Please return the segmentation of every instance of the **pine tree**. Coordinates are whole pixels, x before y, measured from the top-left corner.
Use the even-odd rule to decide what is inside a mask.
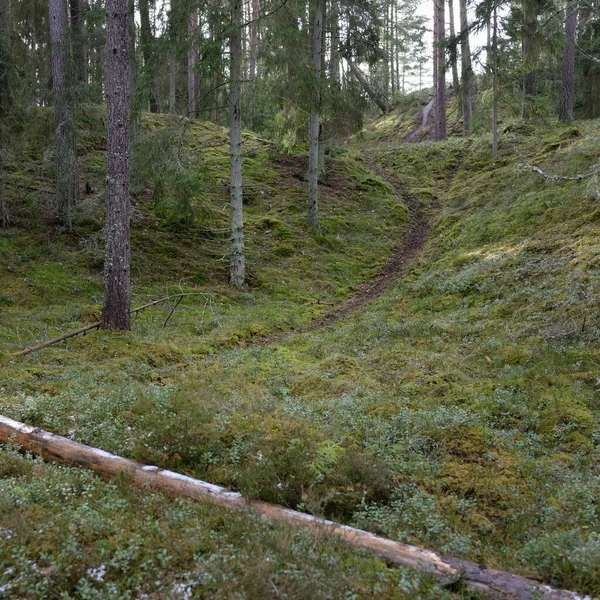
[[[559,115],[560,121],[569,122],[573,120],[575,93],[575,61],[576,41],[577,19],[577,6],[572,2],[567,2],[566,10],[565,31],[565,36],[566,40],[563,57],[562,66],[562,91]]]
[[[107,33],[106,52],[107,154],[106,205],[106,252],[104,272],[104,297],[101,326],[106,329],[130,329],[130,139],[130,89],[128,48],[129,44],[129,19],[128,0],[106,0],[106,29]]]
[[[55,127],[55,172],[56,181],[55,204],[55,213],[57,217],[70,231],[72,227],[71,214],[79,199],[79,170],[76,153],[73,125],[73,115],[72,98],[67,90],[70,58],[67,22],[67,7],[66,0],[48,0],[49,16]]]

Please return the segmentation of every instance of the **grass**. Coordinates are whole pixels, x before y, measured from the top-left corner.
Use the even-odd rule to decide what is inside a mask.
[[[406,146],[372,133],[336,160],[334,171],[339,185],[323,199],[324,238],[305,233],[302,185],[289,177],[292,167],[259,145],[249,166],[258,190],[247,205],[249,261],[254,279],[247,293],[231,292],[223,283],[225,241],[214,235],[225,221],[184,229],[170,227],[140,201],[141,220],[134,226],[138,263],[134,286],[140,299],[181,288],[207,294],[183,304],[164,328],[164,311],[144,312],[130,333],[95,333],[2,367],[2,413],[101,448],[236,488],[246,494],[352,524],[406,542],[418,544],[593,595],[600,595],[599,495],[600,289],[598,200],[593,182],[548,181],[520,167],[515,147],[532,163],[557,175],[588,171],[598,158],[598,121],[565,126],[511,127],[503,132],[500,157],[493,162],[487,137]],[[328,539],[313,542],[302,533],[267,527],[244,517],[134,492],[123,482],[109,486],[79,472],[31,461],[5,450],[2,527],[15,532],[0,555],[0,568],[19,568],[31,598],[42,595],[41,571],[50,568],[54,589],[85,598],[79,587],[117,586],[119,594],[182,583],[197,595],[276,597],[284,588],[289,597],[466,597],[440,589],[423,576],[387,568]],[[99,271],[91,268],[85,250],[72,238],[16,229],[1,237],[3,353],[37,338],[81,324],[98,309]],[[252,341],[271,332],[296,328],[324,310],[315,300],[337,301],[366,280],[385,259],[393,239],[406,225],[388,187],[360,164],[361,151],[409,186],[432,216],[433,233],[426,250],[405,280],[376,302],[334,327],[290,336],[267,348]],[[93,488],[94,519],[79,518],[84,494],[59,495],[62,484]],[[174,555],[172,544],[192,545],[207,532],[211,540],[163,566],[159,554]],[[110,566],[140,538],[148,540],[123,571]],[[116,534],[102,499],[119,504],[125,530]],[[61,555],[74,546],[85,559],[77,573]],[[195,133],[222,145],[224,132],[204,124]],[[224,191],[212,190],[203,201],[213,212],[225,200]],[[184,506],[189,530],[164,517]],[[205,167],[221,173],[223,155],[215,152]],[[43,552],[34,542],[34,528],[47,532]],[[201,158],[201,142],[192,137],[186,145]],[[134,583],[121,573],[142,573]],[[19,514],[18,497],[30,502]],[[204,279],[190,285],[197,269]],[[151,588],[158,573],[164,586]],[[104,583],[94,575],[104,565]]]

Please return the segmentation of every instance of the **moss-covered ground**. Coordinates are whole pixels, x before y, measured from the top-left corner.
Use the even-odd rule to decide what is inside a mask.
[[[397,539],[545,580],[555,585],[600,596],[600,345],[600,203],[596,181],[550,181],[519,166],[520,156],[554,175],[586,172],[598,162],[600,122],[581,122],[571,126],[509,127],[503,134],[499,159],[492,161],[489,137],[407,145],[372,132],[330,162],[337,186],[323,191],[321,237],[304,229],[304,186],[290,175],[299,158],[278,156],[273,147],[248,136],[248,260],[252,277],[247,293],[232,292],[226,285],[226,188],[208,185],[201,199],[202,215],[192,227],[175,225],[154,212],[145,192],[137,197],[133,231],[135,304],[178,290],[205,294],[186,298],[164,326],[170,306],[143,312],[128,333],[97,332],[16,361],[7,355],[20,347],[95,320],[102,290],[98,219],[84,219],[71,236],[41,224],[36,231],[20,226],[0,235],[0,329],[3,357],[0,397],[1,413],[100,448],[235,488],[245,494],[343,521]],[[329,540],[263,524],[251,518],[134,491],[126,481],[108,485],[81,471],[40,464],[7,448],[0,455],[0,589],[10,597],[123,597],[464,598],[466,593],[445,591],[421,574],[390,568]],[[431,239],[416,266],[387,295],[337,325],[260,344],[263,336],[300,327],[366,281],[383,262],[407,225],[390,188],[365,169],[361,155],[377,163],[419,197],[434,223]],[[226,180],[226,132],[202,123],[188,129],[185,144],[206,181]],[[41,151],[25,161],[15,155],[9,176],[26,178],[30,187],[46,186]],[[100,190],[102,139],[87,134],[85,166],[93,188]],[[160,130],[167,123],[155,117],[146,128]]]

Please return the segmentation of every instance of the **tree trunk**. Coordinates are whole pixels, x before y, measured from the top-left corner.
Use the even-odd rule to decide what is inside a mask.
[[[79,199],[79,169],[76,154],[73,126],[72,108],[71,101],[67,92],[67,75],[69,67],[69,45],[67,25],[67,4],[62,0],[49,0],[49,15],[55,126],[55,158],[56,180],[55,213],[58,219],[71,231],[72,227],[71,214]]]
[[[445,140],[447,136],[446,129],[446,95],[445,72],[444,66],[445,62],[445,53],[443,44],[445,37],[445,0],[434,0],[434,6],[436,10],[437,31],[438,37],[436,49],[437,59],[437,69],[436,104],[437,141]]]
[[[452,46],[450,54],[452,73],[453,88],[454,94],[458,94],[459,88],[459,80],[457,60],[457,45],[455,42]],[[449,20],[450,34],[453,40],[455,40],[456,34],[454,16],[453,0],[448,0]]]
[[[128,49],[129,71],[129,80],[131,99],[130,128],[130,139],[132,144],[136,140],[137,134],[137,127],[139,115],[138,107],[134,100],[134,92],[136,84],[137,67],[135,55],[136,32],[135,27],[135,0],[128,0]]]
[[[169,113],[174,114],[176,113],[176,74],[177,68],[176,57],[174,48],[170,48],[169,51]]]
[[[198,58],[198,44],[197,40],[198,18],[198,10],[192,10],[188,16],[188,34],[190,46],[188,53],[188,115],[190,119],[195,119],[198,115],[197,97],[198,91],[198,76],[195,70]]]
[[[104,300],[102,312],[102,329],[130,329],[130,146],[130,115],[129,60],[128,54],[129,38],[129,21],[128,0],[106,0],[106,24],[107,40],[106,44],[107,132],[106,237],[106,252],[104,274]]]
[[[493,13],[492,55],[493,65],[493,137],[492,154],[494,159],[497,159],[498,147],[498,41],[497,36],[498,32],[497,13],[497,2],[494,2]]]
[[[242,166],[241,150],[242,144],[242,126],[240,96],[242,61],[242,45],[241,41],[242,25],[242,0],[231,0],[231,21],[230,44],[231,55],[230,74],[231,79],[230,84],[229,112],[230,126],[230,198],[231,232],[230,266],[229,277],[231,285],[236,288],[243,288],[245,284],[245,265],[243,209]]]
[[[434,0],[433,7],[433,51],[432,56],[433,78],[433,104],[434,126],[434,139],[439,140],[439,125],[437,113],[438,92],[439,74],[438,54],[437,45],[439,43],[438,22],[438,14],[436,0]]]
[[[575,81],[574,77],[575,67],[576,36],[577,22],[577,8],[569,1],[566,8],[566,15],[565,30],[566,44],[564,50],[562,68],[562,93],[559,116],[560,120],[566,122],[571,122],[573,119],[575,90]]]
[[[70,4],[72,51],[75,80],[78,84],[82,85],[86,83],[87,79],[85,59],[85,42],[84,21],[83,4],[82,0],[69,0]]]
[[[3,81],[0,90],[0,227],[4,228],[9,226],[10,220],[3,189],[3,154],[5,133],[2,129],[2,124],[10,108],[11,100],[9,76],[10,50],[10,0],[0,0],[0,75]]]
[[[376,104],[383,113],[387,114],[390,110],[389,104],[387,103],[387,99],[382,98],[370,85],[361,70],[356,65],[350,57],[346,56],[346,60],[352,73],[356,78],[372,101]]]
[[[321,92],[320,88],[322,65],[322,40],[323,12],[321,0],[311,0],[312,34],[311,48],[313,69],[313,83],[314,89],[311,112],[309,122],[309,154],[308,177],[309,192],[308,207],[308,226],[320,232],[318,212],[318,177],[319,155],[319,128],[321,101]]]
[[[154,41],[150,22],[149,5],[149,0],[139,0],[140,24],[141,25],[140,38],[142,49],[142,53],[144,61],[145,76],[149,90],[149,104],[150,112],[155,113],[159,112],[157,97],[154,91],[153,62],[153,47]]]
[[[522,0],[523,21],[522,34],[522,44],[524,69],[523,84],[523,100],[522,115],[524,119],[529,119],[533,117],[534,111],[533,99],[537,94],[537,74],[536,74],[538,50],[537,45],[537,18],[535,0]]]
[[[331,0],[330,9],[331,50],[330,53],[330,75],[335,88],[336,89],[340,89],[340,55],[339,48],[340,40],[339,11],[338,0]]]
[[[468,28],[467,0],[459,0],[460,6],[461,34],[461,71],[462,87],[461,91],[462,101],[463,123],[463,132],[465,137],[470,134],[473,109],[474,87],[474,80],[472,66]]]
[[[259,0],[252,0],[252,4],[251,21],[249,35],[249,86],[250,96],[248,120],[248,127],[251,128],[253,127],[255,105],[254,90],[254,82],[256,74],[256,56],[258,36],[257,37],[258,27],[258,19],[260,8],[260,4]]]

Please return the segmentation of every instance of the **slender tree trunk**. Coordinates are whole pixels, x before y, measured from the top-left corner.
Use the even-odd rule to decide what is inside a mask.
[[[474,86],[474,80],[472,66],[468,28],[467,0],[459,0],[460,6],[461,36],[461,71],[462,87],[461,91],[462,99],[463,127],[464,137],[468,136],[470,132],[473,110]]]
[[[533,100],[537,93],[537,58],[538,54],[537,41],[537,18],[535,0],[522,0],[523,19],[522,42],[524,70],[523,83],[523,102],[522,115],[524,119],[529,119],[533,117],[534,109]]]
[[[230,123],[230,196],[231,230],[230,267],[229,273],[230,283],[235,288],[243,288],[245,284],[245,267],[242,176],[242,159],[241,155],[242,139],[242,126],[240,96],[242,61],[242,45],[241,41],[242,25],[242,0],[231,0],[231,19],[230,48],[231,52],[229,113]]]
[[[436,49],[437,59],[437,68],[438,72],[436,92],[436,107],[437,141],[445,140],[447,135],[446,130],[446,95],[445,72],[444,66],[445,62],[445,54],[443,44],[445,37],[445,0],[434,0],[434,5],[436,9],[436,14],[438,41]]]
[[[453,44],[450,55],[452,74],[453,88],[454,94],[458,94],[459,90],[459,80],[457,60],[457,45]],[[449,20],[450,34],[453,39],[455,39],[456,35],[454,16],[453,0],[448,0]]]
[[[492,39],[493,67],[493,139],[492,154],[494,159],[497,158],[498,148],[498,41],[497,36],[498,32],[497,13],[497,2],[495,0],[493,10],[493,35]]]
[[[197,86],[198,77],[195,71],[198,58],[198,44],[197,40],[198,18],[198,10],[192,10],[188,16],[188,35],[190,43],[190,48],[188,52],[188,115],[190,119],[194,119],[198,117],[197,96]]]
[[[128,0],[128,49],[129,71],[129,81],[131,100],[130,127],[130,132],[131,144],[137,139],[137,129],[139,114],[139,109],[134,100],[134,92],[136,84],[137,67],[135,54],[136,42],[135,15],[135,0]]]
[[[258,19],[260,8],[260,0],[252,0],[252,4],[251,21],[249,29],[249,87],[250,95],[248,121],[249,128],[253,127],[255,104],[255,97],[254,82],[256,75],[256,56],[258,37]]]
[[[562,68],[562,93],[559,116],[560,120],[566,122],[571,122],[573,119],[575,90],[575,80],[574,76],[575,68],[576,37],[577,23],[577,7],[571,2],[567,2],[565,29],[566,44],[564,50]]]
[[[322,40],[323,12],[321,0],[311,0],[312,34],[311,48],[313,68],[313,84],[315,89],[312,108],[309,121],[309,154],[308,177],[309,192],[308,207],[308,226],[320,231],[318,211],[318,177],[319,155],[319,130],[321,98],[320,84],[322,65]]]
[[[382,98],[370,85],[362,72],[353,61],[352,59],[347,56],[345,57],[351,72],[356,78],[372,101],[376,104],[383,113],[386,114],[390,111],[390,107],[386,99]]]
[[[438,31],[438,19],[437,0],[434,0],[433,5],[433,52],[432,56],[433,76],[433,104],[434,126],[434,139],[439,140],[439,126],[437,106],[438,100],[439,73],[440,67],[438,63],[438,50],[437,46],[440,37]]]
[[[331,48],[330,55],[330,75],[335,88],[336,89],[340,89],[340,54],[339,50],[340,38],[339,11],[338,0],[331,0],[330,9]]]
[[[75,80],[79,84],[86,84],[87,78],[85,60],[85,40],[84,23],[83,4],[82,0],[69,0],[70,4],[71,27],[72,47]]]
[[[102,329],[130,329],[130,138],[130,89],[128,48],[129,44],[129,19],[128,0],[106,0],[106,24],[107,40],[106,44],[107,132],[106,237],[106,254],[104,272],[104,300],[102,314]]]
[[[154,40],[150,23],[149,4],[149,0],[139,0],[140,21],[141,29],[141,39],[142,53],[144,61],[146,80],[148,82],[149,94],[149,104],[150,112],[154,113],[158,113],[159,109],[157,97],[154,91],[153,62]]]
[[[2,79],[2,83],[0,87],[0,227],[4,228],[10,226],[10,221],[9,214],[3,190],[3,155],[6,134],[3,128],[3,121],[10,109],[11,99],[9,76],[10,50],[10,33],[11,29],[10,6],[10,0],[0,0],[0,76]]]
[[[176,60],[175,49],[171,47],[169,50],[169,113],[174,114],[176,113],[176,84],[177,64]]]
[[[73,127],[72,106],[67,89],[67,76],[69,65],[69,46],[67,26],[67,6],[64,0],[49,0],[50,41],[51,47],[53,92],[54,100],[55,132],[55,153],[56,185],[55,206],[56,216],[70,231],[72,227],[71,214],[79,199],[79,170],[76,153]]]

